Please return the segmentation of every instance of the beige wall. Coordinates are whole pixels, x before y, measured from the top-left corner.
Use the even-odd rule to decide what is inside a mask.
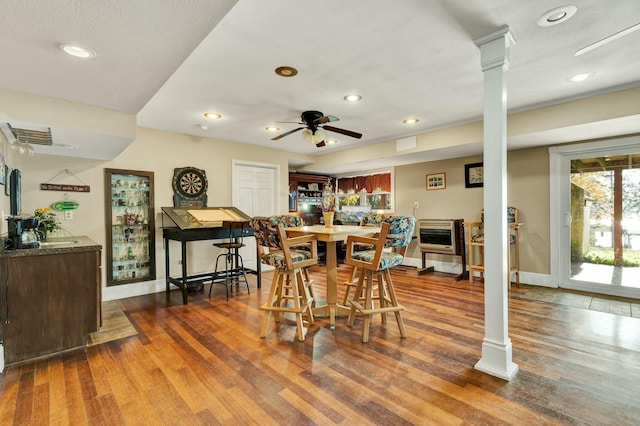
[[[396,213],[401,214],[412,214],[415,201],[419,202],[419,207],[415,212],[415,218],[479,220],[479,215],[483,205],[483,188],[465,188],[464,175],[464,164],[482,161],[482,156],[469,157],[422,163],[396,167],[395,178]],[[549,168],[547,148],[536,148],[508,152],[508,204],[519,209],[520,221],[525,223],[521,232],[521,271],[545,274],[550,273],[549,222]],[[446,189],[426,191],[426,174],[446,173]],[[410,257],[421,258],[417,242],[413,241],[408,253]],[[450,261],[446,256],[428,255],[428,259]]]
[[[66,221],[59,215],[67,233],[73,235],[86,235],[104,246],[106,241],[104,187],[104,169],[108,168],[153,171],[155,175],[156,235],[156,262],[158,279],[164,279],[165,274],[163,245],[161,234],[160,206],[173,206],[172,176],[174,168],[188,166],[204,169],[209,182],[208,197],[210,206],[228,206],[232,204],[231,171],[233,159],[253,162],[276,164],[280,166],[281,193],[279,211],[286,212],[288,208],[288,177],[287,154],[281,151],[154,130],[138,127],[137,138],[122,154],[112,161],[106,162],[66,157],[40,155],[16,158],[16,166],[22,170],[22,212],[30,215],[36,208],[48,206],[64,197],[66,193],[51,191],[40,191],[39,184],[45,182],[82,185],[90,185],[91,193],[70,193],[66,195],[80,204],[71,221]],[[209,241],[188,244],[190,273],[212,270],[215,251]],[[179,245],[175,243],[171,244],[172,274],[178,270]],[[71,173],[62,173],[67,168]]]

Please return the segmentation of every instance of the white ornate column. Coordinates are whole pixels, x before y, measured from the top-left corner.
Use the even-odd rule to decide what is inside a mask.
[[[484,79],[484,140],[483,144],[484,158],[484,261],[485,335],[482,346],[482,357],[474,367],[479,370],[494,376],[509,380],[517,373],[518,367],[512,360],[512,347],[508,332],[508,244],[506,208],[507,204],[507,174],[506,161],[507,155],[506,128],[507,116],[506,111],[507,97],[506,74],[509,66],[508,59],[508,48],[515,43],[515,38],[507,25],[492,33],[473,41],[481,50],[481,61]]]

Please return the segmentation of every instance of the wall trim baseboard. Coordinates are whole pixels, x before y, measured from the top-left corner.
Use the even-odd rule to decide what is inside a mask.
[[[552,288],[557,288],[558,284],[553,281],[551,274],[542,274],[520,271],[520,283],[525,284]],[[456,262],[444,262],[440,261],[426,260],[426,266],[433,266],[435,271],[454,274],[459,274],[462,272],[462,268],[460,264]],[[422,263],[421,259],[413,258],[405,258],[403,262],[404,265],[411,266],[418,268],[422,268]]]

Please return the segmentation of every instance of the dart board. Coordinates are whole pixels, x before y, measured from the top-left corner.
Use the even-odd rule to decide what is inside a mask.
[[[206,192],[208,187],[208,183],[205,171],[192,167],[184,167],[182,168],[175,168],[172,183],[174,194],[174,207],[207,207],[207,197]]]

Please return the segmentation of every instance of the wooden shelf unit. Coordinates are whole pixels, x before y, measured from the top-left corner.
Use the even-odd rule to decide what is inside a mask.
[[[474,272],[479,272],[482,278],[484,278],[484,235],[483,222],[465,222],[467,250],[468,270],[469,282],[472,283],[474,278]],[[511,286],[511,278],[515,273],[515,281],[516,285],[520,285],[519,274],[520,269],[519,254],[519,228],[525,224],[517,221],[512,223],[508,223],[509,245],[508,259],[509,271],[509,289]]]

